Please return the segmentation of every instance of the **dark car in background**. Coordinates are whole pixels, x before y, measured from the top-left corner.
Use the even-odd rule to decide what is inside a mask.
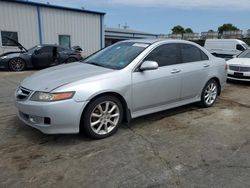
[[[48,67],[65,63],[69,63],[81,60],[82,59],[81,54],[81,49],[79,46],[76,48],[67,48],[56,45],[42,44],[44,45],[37,45],[32,48],[27,50],[27,49],[22,46],[21,44],[16,41],[9,38],[7,39],[14,43],[21,50],[19,51],[8,52],[0,55],[0,68],[3,69],[8,69],[12,71],[22,71],[28,68],[36,68],[38,69]]]

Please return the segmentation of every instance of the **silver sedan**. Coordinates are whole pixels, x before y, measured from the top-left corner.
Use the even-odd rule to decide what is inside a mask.
[[[81,131],[94,138],[104,138],[109,136],[116,132],[120,124],[124,121],[129,121],[133,118],[191,103],[197,102],[204,107],[211,107],[215,102],[217,97],[221,92],[226,82],[227,68],[225,60],[213,56],[203,48],[191,42],[180,40],[131,40],[117,43],[98,52],[85,59],[84,61],[52,67],[38,72],[27,78],[22,81],[16,91],[16,106],[18,110],[18,115],[21,120],[27,124],[47,134],[76,133]]]

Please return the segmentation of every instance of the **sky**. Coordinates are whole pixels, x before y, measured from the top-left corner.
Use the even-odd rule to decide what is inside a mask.
[[[218,27],[225,23],[231,23],[233,24],[245,32],[248,29],[250,29],[250,21],[249,17],[250,9],[250,0],[176,0],[28,0],[31,1],[44,3],[49,2],[50,4],[77,8],[83,7],[88,10],[100,11],[106,13],[105,18],[105,27],[116,27],[128,25],[130,29],[133,29],[156,34],[166,34],[171,33],[171,29],[176,25],[180,25],[186,28],[190,28],[195,32],[201,33],[210,29],[217,30]]]

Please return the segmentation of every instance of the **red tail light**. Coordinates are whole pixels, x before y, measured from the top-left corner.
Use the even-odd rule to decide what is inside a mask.
[[[229,65],[225,64],[225,70],[228,70],[228,66]]]

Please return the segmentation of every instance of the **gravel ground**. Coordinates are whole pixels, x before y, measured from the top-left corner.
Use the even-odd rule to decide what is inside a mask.
[[[201,109],[194,104],[134,119],[129,125],[123,125],[115,135],[103,140],[91,140],[81,135],[45,135],[34,129],[25,125],[17,119],[13,99],[16,86],[24,77],[30,75],[32,71],[18,73],[0,72],[0,187],[92,187],[96,188],[127,187],[222,187],[250,187],[250,84],[236,83],[229,83],[215,105],[207,109]]]

